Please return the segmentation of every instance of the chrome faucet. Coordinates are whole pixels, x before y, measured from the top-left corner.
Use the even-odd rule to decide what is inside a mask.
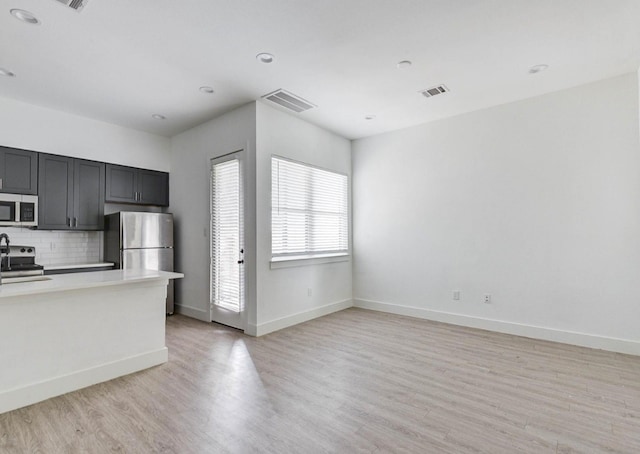
[[[0,236],[0,247],[2,243],[3,238],[5,240],[6,246],[5,255],[7,259],[7,268],[10,268],[10,255],[9,257],[10,251],[10,243],[9,236],[5,233],[1,233]],[[2,254],[2,249],[0,248],[0,285],[2,285],[2,274],[1,270]]]

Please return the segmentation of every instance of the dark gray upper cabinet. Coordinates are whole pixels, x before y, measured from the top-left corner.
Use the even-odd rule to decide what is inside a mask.
[[[116,203],[126,203],[150,205],[165,206],[169,206],[169,174],[164,172],[155,171],[122,166],[110,164],[106,164],[106,201]]]
[[[110,164],[106,164],[106,201],[118,203],[137,203],[137,181],[138,169]]]
[[[169,206],[169,173],[147,170],[140,170],[138,173],[138,191],[139,189],[138,203],[163,206]]]
[[[74,179],[73,158],[44,154],[40,154],[39,161],[39,204],[38,225],[39,229],[62,230],[72,229],[71,225],[73,209],[73,189]]]
[[[38,153],[34,152],[6,147],[0,147],[0,192],[9,193],[37,195],[38,189],[37,185],[38,181],[37,177],[38,173]]]
[[[104,226],[105,173],[105,163],[75,159],[74,166],[74,195],[73,199],[74,213],[74,228],[80,230],[103,230]]]
[[[105,167],[103,163],[40,153],[39,162],[39,219],[38,228],[54,230],[102,230],[104,223],[104,201]]]

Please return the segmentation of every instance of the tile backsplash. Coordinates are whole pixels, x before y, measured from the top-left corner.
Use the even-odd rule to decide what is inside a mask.
[[[89,231],[60,231],[32,230],[24,228],[0,227],[0,231],[8,234],[12,245],[21,245],[34,246],[36,250],[36,263],[44,266],[60,264],[76,264],[101,262],[103,254],[103,232]]]

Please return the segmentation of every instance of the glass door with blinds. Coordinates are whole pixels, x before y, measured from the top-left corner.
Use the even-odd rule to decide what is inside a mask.
[[[210,219],[211,257],[210,284],[211,312],[212,321],[220,323],[240,329],[244,329],[243,323],[244,303],[244,272],[242,167],[239,152],[211,160]]]

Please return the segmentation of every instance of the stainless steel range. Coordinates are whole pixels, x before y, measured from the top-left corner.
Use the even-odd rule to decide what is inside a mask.
[[[9,278],[33,276],[39,276],[44,274],[44,267],[35,263],[36,251],[35,247],[31,246],[26,246],[12,245],[8,247],[4,246],[0,247],[1,257],[2,255],[0,271],[2,278]]]

